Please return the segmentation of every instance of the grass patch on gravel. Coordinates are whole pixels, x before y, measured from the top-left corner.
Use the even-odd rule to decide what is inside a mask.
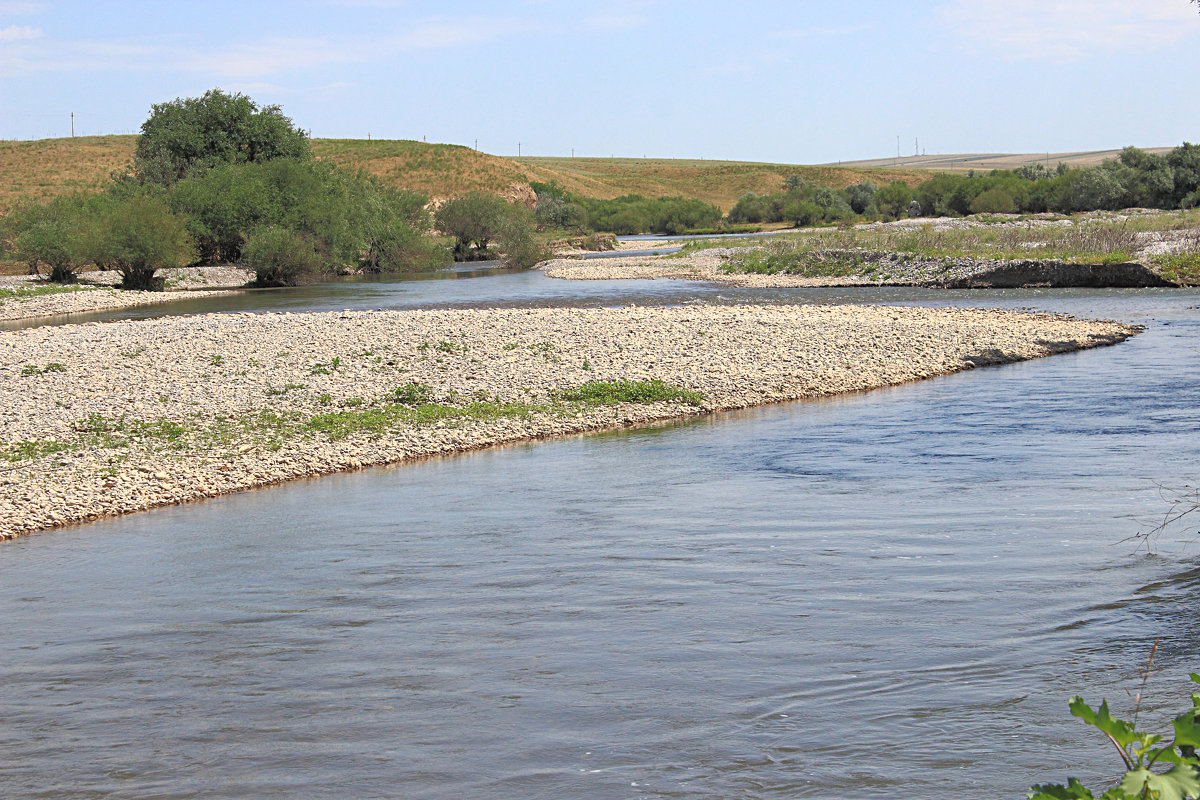
[[[36,286],[17,286],[9,288],[0,287],[0,300],[12,299],[17,300],[25,300],[40,296],[68,293],[80,291],[91,291],[93,287],[87,287],[75,285],[38,285]]]
[[[0,450],[0,458],[6,461],[13,462],[40,458],[57,453],[76,449],[72,444],[60,442],[56,440],[43,440],[39,441],[20,441]]]
[[[585,406],[680,401],[699,407],[704,395],[656,380],[642,381],[595,381],[554,393],[550,403],[508,402],[478,392],[468,401],[452,393],[436,402],[431,388],[420,384],[405,384],[370,406],[359,398],[342,402],[342,410],[312,416],[299,412],[264,410],[242,417],[210,417],[200,412],[183,421],[160,419],[148,421],[92,414],[72,426],[79,436],[73,441],[46,440],[18,442],[0,449],[0,459],[12,462],[32,460],[62,452],[142,446],[155,451],[190,451],[219,457],[261,448],[278,451],[290,440],[320,436],[335,442],[355,435],[380,436],[399,428],[454,427],[465,422],[529,417],[536,413],[577,416]]]
[[[343,439],[355,434],[382,434],[401,425],[426,426],[442,423],[468,421],[485,421],[503,418],[527,417],[546,408],[524,403],[505,403],[493,401],[475,401],[462,406],[434,403],[415,405],[387,404],[368,409],[334,412],[313,417],[303,425],[306,430],[320,433],[332,440]]]
[[[1066,225],[1028,223],[938,230],[930,223],[914,228],[868,229],[832,229],[775,237],[765,243],[761,241],[698,240],[684,246],[678,257],[716,248],[727,248],[746,252],[730,258],[729,270],[736,272],[810,270],[813,276],[857,274],[853,262],[826,259],[824,264],[808,265],[801,255],[816,253],[900,253],[923,259],[984,258],[998,260],[1054,260],[1083,265],[1097,265],[1132,262],[1143,244],[1137,234],[1151,230],[1176,230],[1193,223],[1193,218],[1174,214],[1123,221],[1078,220]]]
[[[666,383],[657,379],[642,381],[632,381],[621,379],[616,381],[590,381],[578,387],[557,392],[556,397],[562,400],[584,403],[586,405],[612,405],[624,402],[646,404],[662,401],[680,401],[700,407],[704,399],[703,394]]]
[[[873,276],[878,270],[879,255],[860,252],[787,250],[771,251],[764,249],[755,249],[722,265],[721,269],[727,272],[763,274],[785,274],[809,277],[841,277],[855,275]]]

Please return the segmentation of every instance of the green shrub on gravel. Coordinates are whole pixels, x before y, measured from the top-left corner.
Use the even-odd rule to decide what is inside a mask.
[[[679,401],[698,406],[705,400],[703,394],[666,383],[657,379],[645,381],[633,381],[621,379],[616,381],[590,381],[576,388],[563,390],[555,394],[558,399],[594,405],[612,405],[623,402],[647,404],[662,401]]]
[[[412,383],[407,383],[402,386],[396,388],[388,399],[394,403],[402,405],[418,405],[430,403],[432,399],[432,388],[424,384]]]

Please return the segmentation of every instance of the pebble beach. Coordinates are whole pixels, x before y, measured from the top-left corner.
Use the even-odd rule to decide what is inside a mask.
[[[677,308],[432,310],[286,314],[229,314],[37,328],[0,334],[0,538],[307,477],[522,441],[895,385],[972,368],[1120,342],[1138,331],[1128,325],[1012,311],[858,306],[698,306]],[[565,393],[591,382],[657,380],[695,395],[651,402],[590,403],[565,400]]]
[[[119,273],[94,271],[81,274],[79,284],[63,287],[56,287],[35,276],[0,276],[0,289],[14,292],[16,296],[0,298],[0,322],[61,316],[161,304],[219,294],[225,291],[242,287],[254,277],[251,271],[232,266],[175,268],[160,271],[166,282],[166,292],[128,291],[115,288],[120,279]],[[47,294],[35,293],[40,288],[60,288],[65,290]]]

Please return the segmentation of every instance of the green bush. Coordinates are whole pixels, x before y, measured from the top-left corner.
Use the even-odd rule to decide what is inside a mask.
[[[262,287],[297,285],[303,279],[316,273],[322,266],[321,259],[310,241],[299,234],[284,228],[266,227],[254,230],[247,236],[242,252],[242,263],[255,272],[255,285]]]
[[[438,246],[419,234],[428,224],[424,195],[388,188],[366,173],[353,174],[328,163],[280,159],[260,164],[224,164],[178,182],[170,191],[172,209],[185,216],[205,263],[227,263],[239,260],[248,232],[262,226],[289,229],[310,241],[326,267],[359,267],[372,271],[401,271],[447,263]]]
[[[758,223],[766,221],[778,221],[769,219],[770,215],[770,207],[767,198],[762,197],[753,192],[748,192],[740,197],[734,206],[727,214],[727,221],[731,223]]]
[[[45,206],[33,205],[13,212],[13,251],[17,258],[27,264],[31,274],[38,274],[43,263],[50,269],[47,278],[50,282],[71,283],[76,282],[76,272],[87,259],[81,202],[77,195],[57,198]]]
[[[484,254],[490,242],[498,237],[506,216],[508,204],[500,197],[484,192],[474,191],[445,202],[435,211],[434,224],[438,232],[455,237],[454,252],[456,260],[463,260],[471,257],[469,253],[473,245],[476,256]]]
[[[194,260],[195,248],[183,219],[171,213],[165,198],[155,195],[136,195],[123,199],[107,198],[97,213],[95,233],[89,242],[89,254],[92,260],[113,266],[122,274],[121,288],[139,290],[162,290],[164,280],[156,274],[158,269],[184,265]]]
[[[865,214],[873,205],[873,201],[878,188],[874,183],[864,181],[848,187],[845,191],[847,203],[855,214]]]
[[[586,223],[586,212],[582,205],[571,198],[564,188],[556,182],[545,183],[531,182],[531,187],[535,190],[536,199],[535,218],[539,229],[555,228],[567,230],[575,230],[582,229]]]
[[[1002,188],[996,187],[983,192],[974,198],[970,205],[971,212],[975,214],[998,213],[1014,213],[1017,209],[1016,203],[1011,195]]]
[[[187,176],[223,163],[258,163],[280,158],[307,160],[311,157],[306,133],[295,127],[278,106],[261,107],[247,96],[237,93],[227,94],[219,89],[212,89],[199,98],[181,98],[152,106],[150,117],[143,123],[135,152],[134,169],[143,182],[170,185]]]
[[[514,268],[529,268],[550,257],[549,248],[537,238],[534,215],[522,206],[515,204],[506,204],[497,233],[498,241],[502,251],[505,265]]]
[[[428,385],[410,382],[396,388],[388,399],[392,402],[401,405],[419,406],[431,403],[433,399],[433,390]]]
[[[362,268],[368,272],[408,272],[429,270],[449,266],[453,261],[451,253],[443,246],[403,224],[394,222],[389,225],[385,224],[376,229],[366,254],[362,260]]]
[[[788,202],[781,211],[783,219],[790,222],[797,227],[810,226],[823,220],[824,210],[815,203],[797,199]]]
[[[874,196],[874,200],[881,213],[893,218],[899,218],[906,210],[913,199],[913,192],[908,185],[899,180],[879,189]]]

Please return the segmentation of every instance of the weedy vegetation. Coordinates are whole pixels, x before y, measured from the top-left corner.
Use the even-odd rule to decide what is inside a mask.
[[[1129,721],[1113,717],[1106,700],[1095,710],[1077,695],[1070,700],[1070,713],[1102,733],[1118,754],[1125,772],[1119,783],[1096,794],[1074,776],[1065,784],[1043,784],[1033,786],[1028,795],[1029,800],[1186,800],[1200,797],[1200,760],[1195,749],[1200,745],[1200,694],[1191,695],[1192,708],[1176,716],[1172,722],[1171,738],[1137,729],[1137,722],[1146,683],[1152,673],[1156,642],[1144,669],[1140,670],[1142,681],[1141,689],[1136,693],[1133,718]],[[1200,674],[1191,673],[1190,679],[1200,685]],[[1165,769],[1154,769],[1160,765],[1170,765]]]

